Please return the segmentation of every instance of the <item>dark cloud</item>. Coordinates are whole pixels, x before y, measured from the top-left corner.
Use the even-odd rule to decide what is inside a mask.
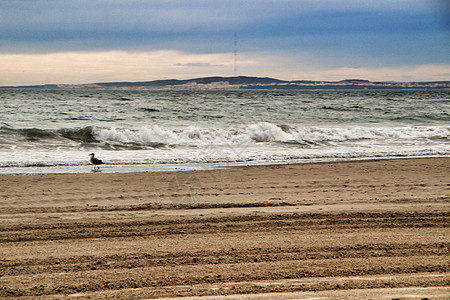
[[[449,37],[449,29],[438,15],[443,6],[442,1],[410,0],[395,1],[319,0],[219,0],[215,1],[201,0],[181,1],[107,0],[79,0],[75,1],[43,0],[26,1],[16,0],[2,0],[0,4],[0,52],[15,53],[121,49],[130,50],[165,50],[169,49],[199,53],[233,52],[233,33],[238,32],[238,51],[286,51],[299,52],[303,51],[352,56],[353,58],[378,55],[381,61],[410,58],[415,60],[419,57],[422,62],[449,61],[449,44],[442,41]]]

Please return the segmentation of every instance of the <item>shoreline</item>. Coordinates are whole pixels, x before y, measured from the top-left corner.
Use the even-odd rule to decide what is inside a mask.
[[[78,174],[101,173],[109,174],[112,173],[139,173],[168,172],[191,171],[199,171],[246,167],[269,166],[286,165],[332,163],[340,163],[366,161],[416,159],[443,158],[450,158],[450,156],[397,156],[393,157],[375,157],[344,159],[300,159],[289,161],[254,162],[256,161],[237,162],[194,163],[164,164],[139,164],[125,165],[117,164],[111,165],[104,164],[99,171],[94,170],[92,165],[60,166],[51,166],[3,167],[0,168],[0,176],[7,175],[24,175],[47,174]]]
[[[227,295],[231,299],[303,299],[320,296],[332,298],[400,298],[406,293],[416,298],[445,299],[450,291],[450,193],[449,184],[450,157],[441,158],[400,159],[257,166],[181,172],[157,172],[82,174],[36,174],[27,176],[5,175],[0,177],[0,298],[57,299],[72,296],[92,299],[131,298],[147,299],[185,297],[189,299],[209,299]]]

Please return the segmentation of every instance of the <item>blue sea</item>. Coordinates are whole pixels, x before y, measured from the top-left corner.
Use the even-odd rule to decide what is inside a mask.
[[[78,173],[91,172],[88,155],[92,152],[106,163],[101,167],[102,172],[157,171],[204,169],[230,166],[338,161],[370,159],[450,156],[450,91],[139,91],[121,90],[109,91],[87,90],[50,90],[0,89],[0,174],[37,173]]]

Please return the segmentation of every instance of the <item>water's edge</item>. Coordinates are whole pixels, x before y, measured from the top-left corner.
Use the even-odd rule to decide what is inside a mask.
[[[371,161],[401,159],[415,159],[438,158],[450,158],[450,156],[397,156],[393,157],[378,157],[335,159],[308,159],[284,161],[256,162],[237,162],[215,163],[202,163],[180,164],[148,164],[126,165],[107,165],[103,166],[98,170],[94,169],[92,165],[76,166],[50,166],[28,167],[12,167],[0,168],[0,175],[25,175],[48,174],[78,174],[101,173],[135,173],[158,172],[202,171],[215,170],[229,168],[250,167],[280,165],[302,164],[321,163],[337,163],[361,161]]]

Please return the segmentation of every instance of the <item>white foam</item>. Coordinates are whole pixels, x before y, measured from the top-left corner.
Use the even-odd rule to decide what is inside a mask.
[[[158,126],[135,128],[93,128],[93,136],[100,142],[84,146],[82,143],[65,147],[51,147],[46,145],[0,149],[0,167],[47,166],[77,166],[88,165],[88,153],[93,152],[110,165],[219,163],[228,162],[278,163],[299,160],[321,160],[424,156],[450,156],[450,142],[449,138],[450,126],[410,127],[370,127],[356,126],[334,127],[302,126],[297,125],[281,126],[265,122],[247,125],[239,125],[226,128],[205,128],[193,126],[179,129]]]
[[[175,145],[244,145],[265,142],[296,142],[301,144],[306,143],[339,142],[365,139],[374,140],[423,139],[448,139],[450,135],[450,127],[446,126],[412,127],[367,127],[357,126],[333,127],[301,126],[280,126],[265,122],[226,128],[205,128],[190,126],[183,129],[173,129],[161,127],[157,125],[135,129],[105,128],[95,128],[92,133],[98,141],[113,144],[125,144],[130,143],[144,145],[162,144]]]

